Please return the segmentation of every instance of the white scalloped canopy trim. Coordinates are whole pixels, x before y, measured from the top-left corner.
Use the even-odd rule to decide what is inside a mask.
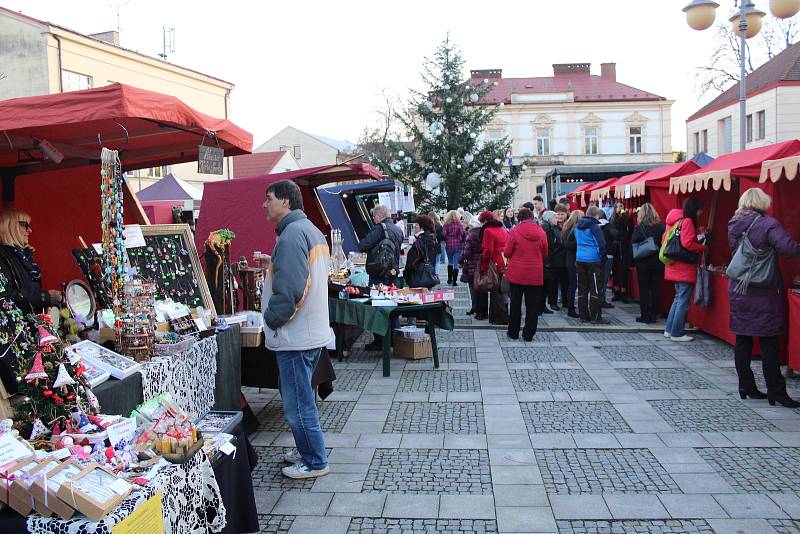
[[[776,160],[767,160],[763,162],[760,175],[759,182],[764,183],[769,180],[775,183],[783,177],[790,181],[794,180],[800,173],[800,156],[792,156],[794,157],[784,158]]]
[[[671,178],[669,190],[670,194],[686,193],[690,193],[709,189],[709,185],[715,191],[721,188],[727,191],[731,191],[731,177],[730,170],[722,170],[720,171],[712,171]]]
[[[611,188],[610,186],[602,188],[591,191],[590,198],[591,201],[597,201],[605,198],[609,196]]]

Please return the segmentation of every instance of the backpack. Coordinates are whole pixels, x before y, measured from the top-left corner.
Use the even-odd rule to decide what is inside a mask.
[[[396,276],[398,272],[397,257],[397,245],[390,237],[388,230],[384,222],[380,224],[383,229],[384,235],[383,239],[376,245],[374,254],[371,261],[367,262],[366,267],[367,272],[372,278],[383,280]]]

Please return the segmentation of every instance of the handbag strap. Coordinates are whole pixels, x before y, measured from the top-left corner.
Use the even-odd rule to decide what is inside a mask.
[[[743,238],[749,236],[749,233],[752,228],[757,221],[762,217],[759,213],[756,216],[742,235]]]

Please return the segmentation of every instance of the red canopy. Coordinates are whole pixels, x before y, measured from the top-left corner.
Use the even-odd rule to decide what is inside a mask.
[[[742,178],[758,178],[761,173],[762,164],[767,160],[774,160],[791,156],[800,153],[800,140],[791,140],[783,142],[724,155],[702,168],[701,172],[671,178],[669,188],[671,194],[688,193],[708,188],[710,184],[715,191],[721,188],[727,191],[731,191],[731,176]]]
[[[233,261],[244,255],[250,262],[254,251],[271,253],[275,243],[275,224],[266,220],[262,205],[264,201],[267,187],[274,182],[287,179],[295,181],[301,187],[305,214],[327,236],[331,228],[323,213],[317,197],[316,187],[333,182],[381,180],[381,172],[369,164],[344,164],[304,169],[282,173],[271,174],[220,182],[212,182],[205,185],[200,215],[196,225],[195,240],[199,251],[202,251],[203,243],[211,232],[225,228],[232,230],[237,236],[231,243],[230,254]]]
[[[218,119],[196,111],[175,97],[116,83],[94,89],[0,101],[0,167],[17,167],[22,169],[15,174],[25,174],[99,162],[101,146],[121,150],[120,158],[125,170],[193,161],[198,159],[198,146],[202,144],[223,148],[226,156],[249,153],[252,148],[252,135],[226,120]],[[46,158],[38,141],[48,141],[64,155],[64,160],[58,165]]]
[[[584,191],[584,195],[589,194],[590,200],[595,200],[599,197],[604,197],[611,194],[610,193],[611,190],[619,180],[619,178],[612,178],[595,183],[592,187],[588,188]]]

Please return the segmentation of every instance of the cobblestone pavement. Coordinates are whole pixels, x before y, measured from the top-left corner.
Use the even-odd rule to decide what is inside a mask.
[[[338,377],[332,394],[318,403],[332,473],[322,478],[293,481],[281,476],[282,457],[295,443],[284,421],[278,391],[244,388],[261,426],[250,438],[259,458],[252,475],[262,532],[287,534],[496,533],[626,534],[631,533],[800,534],[800,411],[770,406],[765,400],[739,399],[731,346],[699,333],[693,343],[679,344],[662,338],[663,322],[650,326],[634,322],[639,306],[619,304],[603,313],[613,324],[585,329],[560,312],[543,316],[533,342],[509,340],[504,331],[465,315],[469,304],[465,286],[458,285],[455,332],[437,332],[441,368],[433,369],[432,360],[391,359],[391,377],[383,377],[380,353],[362,350],[372,335],[359,335],[349,360],[333,362]],[[789,393],[800,396],[800,380],[788,379]],[[759,360],[752,362],[758,385],[763,385]]]

